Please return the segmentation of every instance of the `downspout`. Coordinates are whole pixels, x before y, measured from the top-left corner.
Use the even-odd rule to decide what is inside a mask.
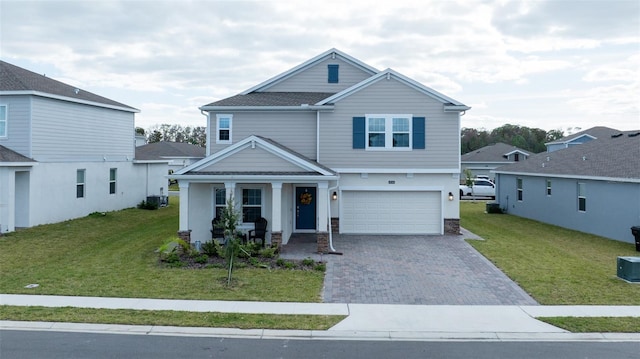
[[[328,200],[328,209],[327,211],[328,215],[329,231],[328,229],[329,241],[330,253],[335,252],[337,252],[336,251],[333,246],[332,238],[331,211],[331,196],[332,192],[336,190],[339,187],[337,186],[333,187],[330,187],[327,192]]]
[[[319,145],[320,147],[320,133],[319,135],[320,127],[320,110],[317,110],[316,113],[316,139],[316,162],[320,162],[319,152],[320,150]]]
[[[211,125],[209,120],[210,120],[209,112],[206,112],[206,113],[202,110],[200,110],[201,114],[207,117],[206,127],[206,156],[209,156],[210,154],[210,127]]]

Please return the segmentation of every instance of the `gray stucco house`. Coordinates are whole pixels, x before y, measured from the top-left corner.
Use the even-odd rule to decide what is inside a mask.
[[[196,162],[205,157],[205,148],[193,144],[180,142],[161,141],[140,145],[135,147],[135,156],[137,160],[157,160],[168,161],[168,167],[170,172],[176,171]]]
[[[268,240],[276,244],[286,244],[293,233],[311,233],[316,235],[320,252],[330,250],[331,233],[422,234],[458,233],[459,229],[459,201],[449,199],[449,193],[458,194],[460,146],[460,113],[470,108],[391,69],[380,71],[336,49],[331,49],[237,95],[199,107],[208,117],[206,158],[169,176],[179,181],[180,189],[180,234],[193,240],[205,241],[211,238],[211,220],[225,201],[233,196],[242,213],[241,229],[250,229],[257,216],[268,219]]]
[[[640,130],[624,132],[613,130],[613,134],[593,136],[588,141],[551,152],[542,153],[532,156],[529,160],[497,168],[494,172],[496,176],[497,186],[496,198],[501,208],[512,214],[625,242],[635,242],[629,228],[640,225]]]
[[[469,169],[474,176],[485,175],[492,179],[494,175],[491,171],[503,165],[521,161],[528,159],[531,153],[515,146],[502,143],[495,143],[467,153],[461,156],[461,178],[464,178],[464,170]]]
[[[620,132],[619,130],[602,126],[597,126],[572,134],[551,142],[545,143],[548,152],[553,152],[558,150],[567,148],[585,143],[595,139],[607,137],[614,135]]]

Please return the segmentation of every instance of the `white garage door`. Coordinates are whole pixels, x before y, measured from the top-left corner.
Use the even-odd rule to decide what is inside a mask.
[[[342,214],[340,220],[341,233],[420,234],[440,234],[442,225],[441,210],[441,193],[434,191],[390,191],[386,192],[380,191],[342,191]]]

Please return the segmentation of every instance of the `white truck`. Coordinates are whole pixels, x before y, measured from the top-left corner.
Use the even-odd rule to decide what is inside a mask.
[[[465,196],[490,197],[495,199],[495,184],[489,180],[485,179],[480,179],[476,178],[472,180],[474,185],[470,187],[465,184],[461,184],[459,187],[459,191],[460,197]]]

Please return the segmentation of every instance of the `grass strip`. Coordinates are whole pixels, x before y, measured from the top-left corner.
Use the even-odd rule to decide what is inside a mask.
[[[345,318],[347,316],[313,315],[288,315],[203,312],[167,311],[155,310],[101,309],[61,307],[21,306],[0,306],[0,320],[60,322],[135,325],[146,325],[196,327],[232,328],[247,329],[266,329],[327,330]]]
[[[569,331],[575,333],[603,333],[607,332],[620,333],[640,333],[640,317],[540,317],[535,319],[537,319],[552,325]]]

